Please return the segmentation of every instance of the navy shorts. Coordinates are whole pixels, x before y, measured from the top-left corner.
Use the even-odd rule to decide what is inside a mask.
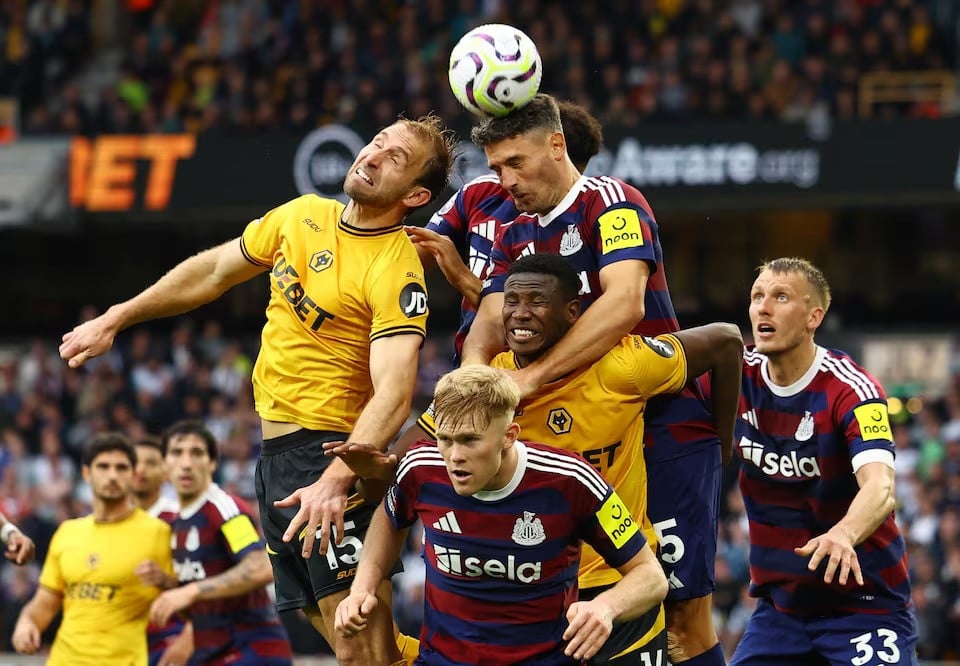
[[[889,614],[850,614],[823,616],[807,616],[779,612],[768,600],[760,600],[735,651],[729,666],[874,666],[893,665],[916,666],[917,626],[912,608]]]
[[[714,570],[717,547],[717,534],[722,475],[721,449],[719,443],[691,454],[670,460],[647,462],[648,490],[648,516],[657,534],[659,542],[659,556],[669,582],[667,601],[679,601],[702,597],[712,593],[714,589]]]

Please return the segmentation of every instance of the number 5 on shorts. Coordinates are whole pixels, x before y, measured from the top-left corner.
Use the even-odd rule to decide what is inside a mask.
[[[673,518],[661,521],[652,525],[656,533],[659,544],[659,558],[666,564],[675,564],[683,558],[685,551],[685,547],[682,538],[675,534],[666,534],[667,531],[677,527],[677,520]],[[670,589],[679,589],[685,587],[682,583],[671,570],[668,581]]]

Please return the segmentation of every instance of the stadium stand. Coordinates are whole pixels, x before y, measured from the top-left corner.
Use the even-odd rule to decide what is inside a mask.
[[[219,0],[0,0],[0,98],[16,99],[23,135],[200,132],[212,130],[251,134],[277,129],[304,130],[334,122],[351,126],[364,137],[402,112],[414,116],[433,109],[462,131],[471,121],[444,85],[450,47],[471,27],[486,22],[507,22],[525,29],[540,47],[545,69],[543,89],[586,106],[608,127],[633,128],[648,120],[675,123],[760,119],[797,123],[825,118],[935,118],[955,112],[959,3],[952,0],[616,0],[600,3],[487,0]],[[89,493],[79,476],[79,448],[91,434],[116,429],[136,438],[181,418],[202,418],[222,443],[223,459],[216,480],[232,493],[254,500],[251,479],[261,437],[248,381],[257,333],[235,333],[226,321],[194,319],[170,325],[145,325],[122,334],[114,351],[79,370],[69,370],[56,354],[56,330],[31,339],[0,339],[0,509],[36,540],[41,563],[55,527],[63,520],[89,511]],[[950,365],[951,383],[945,397],[934,399],[906,390],[895,394],[907,407],[896,413],[898,521],[908,543],[922,659],[960,660],[960,359]],[[729,657],[756,602],[746,595],[748,530],[734,464],[726,473],[714,616]],[[0,561],[0,650],[11,650],[9,638],[18,613],[37,585],[38,566],[16,567]],[[417,535],[411,535],[404,576],[397,581],[397,616],[403,631],[416,634],[422,607]],[[451,339],[444,331],[424,344],[414,415],[427,403],[434,380],[449,369]],[[296,649],[309,654],[324,650],[308,624],[286,617]],[[904,84],[903,73],[923,72],[923,86]]]

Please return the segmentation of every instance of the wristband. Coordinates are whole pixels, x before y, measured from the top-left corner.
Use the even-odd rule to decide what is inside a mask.
[[[10,537],[14,532],[20,532],[19,528],[11,522],[6,522],[0,529],[0,541],[2,541],[4,545],[7,545]]]

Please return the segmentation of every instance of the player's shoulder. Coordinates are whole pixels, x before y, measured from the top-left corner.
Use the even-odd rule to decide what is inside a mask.
[[[428,439],[422,439],[415,442],[400,461],[397,469],[396,478],[398,483],[410,475],[418,476],[424,474],[428,474],[440,467],[446,467],[436,442]]]
[[[139,534],[144,534],[148,532],[153,535],[159,535],[162,537],[168,537],[171,531],[171,525],[167,522],[159,517],[152,515],[143,509],[137,508],[131,516],[129,526]]]
[[[826,384],[825,388],[835,395],[846,396],[859,402],[864,402],[874,400],[885,400],[886,396],[881,383],[871,373],[861,366],[847,353],[841,350],[820,347],[817,352],[820,359],[820,375]]]
[[[502,186],[496,175],[492,174],[483,174],[469,181],[460,188],[458,195],[462,200],[466,202],[470,201],[475,202],[490,196],[509,198],[509,194]]]
[[[759,375],[762,366],[766,361],[768,357],[756,350],[755,345],[750,344],[744,346],[743,361],[743,372],[748,376],[755,376]]]
[[[649,211],[649,205],[646,199],[640,191],[628,183],[618,178],[610,176],[591,176],[582,178],[580,196],[581,201],[590,201],[599,203],[605,208],[615,206],[619,204],[631,204],[638,205]]]
[[[57,527],[55,532],[61,539],[74,537],[76,535],[85,533],[95,528],[96,523],[92,514],[85,516],[63,520]]]
[[[488,364],[492,367],[503,370],[518,370],[513,352],[508,351],[498,353]]]
[[[537,442],[523,442],[526,452],[526,463],[529,470],[552,477],[554,483],[563,485],[569,488],[577,488],[585,490],[601,501],[606,495],[608,490],[608,485],[592,465],[575,452],[565,450]]]
[[[204,495],[205,501],[200,510],[215,521],[224,523],[243,513],[249,513],[249,508],[244,501],[235,495],[224,490],[216,484],[211,484]]]

